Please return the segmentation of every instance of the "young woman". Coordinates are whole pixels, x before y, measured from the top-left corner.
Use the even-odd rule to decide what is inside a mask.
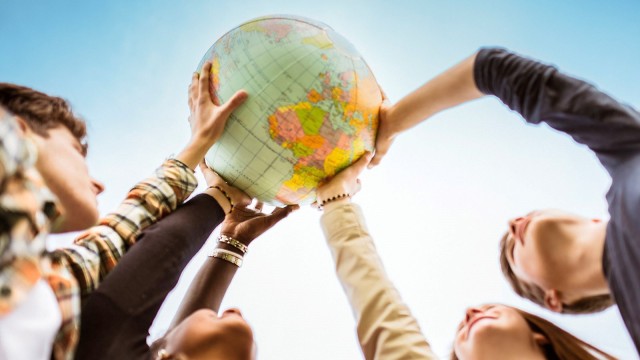
[[[317,191],[318,201],[324,212],[321,222],[328,244],[335,261],[337,275],[348,298],[357,322],[357,333],[365,359],[437,359],[423,335],[415,319],[386,275],[360,208],[351,202],[351,197],[360,190],[360,183],[357,177],[366,166],[371,156],[365,156],[352,166],[344,170]],[[569,334],[546,320],[511,307],[502,305],[485,305],[468,309],[458,329],[454,343],[453,359],[596,359],[601,358],[612,359],[614,358]]]

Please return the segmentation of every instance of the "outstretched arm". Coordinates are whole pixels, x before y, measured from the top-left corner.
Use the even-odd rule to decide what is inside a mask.
[[[211,65],[205,64],[202,75],[194,73],[189,90],[189,99],[191,131],[191,137],[187,145],[175,158],[165,161],[161,167],[156,170],[155,175],[136,184],[116,211],[101,219],[99,225],[88,230],[79,236],[72,247],[57,250],[63,256],[57,257],[71,268],[80,287],[83,298],[95,290],[104,277],[115,267],[128,249],[135,243],[141,231],[174,211],[193,191],[198,184],[193,171],[205,154],[220,136],[231,112],[244,102],[247,96],[246,92],[238,91],[226,104],[216,106],[211,99],[209,88]],[[211,195],[224,207],[227,202],[220,193],[211,190]]]
[[[270,214],[261,213],[261,203],[254,210],[247,207],[250,203],[249,198],[244,198],[247,200],[234,205],[233,211],[226,216],[220,231],[222,239],[196,275],[177,313],[172,322],[170,329],[176,326],[191,314],[200,309],[211,309],[218,312],[224,296],[250,245],[253,240],[272,227],[299,207],[295,205],[282,208],[277,208]],[[240,192],[234,188],[230,187],[231,191]]]
[[[370,166],[377,165],[387,152],[396,136],[441,111],[480,97],[484,94],[496,96],[511,109],[518,112],[530,123],[545,122],[555,129],[569,134],[574,140],[591,148],[609,170],[624,154],[635,153],[640,149],[640,112],[617,101],[590,84],[559,72],[555,67],[497,48],[485,48],[428,82],[393,105],[385,102],[380,109],[380,123],[376,144],[376,154]]]
[[[380,109],[380,123],[376,143],[376,151],[369,167],[378,165],[389,149],[397,135],[413,127],[441,111],[480,97],[483,95],[474,84],[473,69],[476,53],[460,63],[444,72],[392,105],[385,101]]]
[[[476,84],[483,93],[496,96],[511,109],[520,113],[527,122],[536,124],[544,121],[555,129],[566,133],[579,143],[586,145],[596,153],[602,163],[609,170],[622,159],[640,150],[640,113],[628,106],[624,105],[585,81],[561,73],[555,67],[497,48],[487,48],[479,51],[473,70]]]
[[[391,281],[387,276],[359,207],[350,203],[350,198],[361,188],[357,177],[370,160],[370,155],[362,158],[355,164],[339,173],[336,177],[317,191],[319,204],[324,202],[324,213],[321,219],[321,224],[335,263],[337,275],[346,294],[357,322],[357,334],[365,359],[432,360],[437,359],[420,329],[418,324]],[[341,197],[337,200],[327,200],[346,193],[348,197]]]

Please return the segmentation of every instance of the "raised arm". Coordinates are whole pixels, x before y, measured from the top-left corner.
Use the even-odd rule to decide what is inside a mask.
[[[210,81],[210,64],[204,66],[202,75],[194,74],[189,90],[189,99],[191,131],[191,137],[184,149],[174,158],[166,161],[156,170],[155,175],[138,183],[132,189],[116,211],[101,219],[98,225],[81,234],[76,240],[74,246],[58,250],[58,260],[68,264],[79,284],[83,298],[92,292],[106,275],[116,266],[122,256],[136,241],[138,236],[142,230],[174,211],[193,191],[198,184],[194,174],[195,168],[208,150],[220,136],[231,112],[244,102],[247,96],[246,92],[238,91],[226,104],[216,106],[211,99],[208,85]],[[212,195],[223,207],[225,202],[221,194],[212,191]]]
[[[382,159],[386,154],[397,135],[413,127],[441,111],[480,97],[483,95],[474,84],[473,69],[476,53],[436,77],[404,97],[395,104],[391,105],[388,101],[384,102],[380,109],[380,122],[376,141],[375,154],[369,165],[371,167],[379,164]]]
[[[321,224],[335,263],[337,275],[348,299],[357,323],[357,334],[365,359],[372,360],[392,359],[403,360],[437,359],[420,329],[418,324],[391,281],[387,276],[365,223],[362,212],[357,205],[350,203],[350,198],[361,188],[357,177],[370,160],[370,155],[360,159],[357,163],[344,170],[328,183],[317,190],[318,203],[323,204],[324,213],[321,219]]]
[[[217,246],[201,268],[192,283],[172,322],[171,329],[177,325],[194,312],[200,309],[211,309],[217,312],[225,294],[236,272],[240,266],[252,241],[299,207],[295,205],[282,208],[277,208],[269,214],[262,213],[260,204],[254,209],[247,208],[248,202],[243,202],[234,207],[234,211],[226,216],[221,228],[219,240]],[[234,193],[240,191],[230,187]]]
[[[425,84],[393,105],[384,102],[380,109],[380,125],[376,145],[376,154],[370,165],[377,165],[387,152],[396,136],[441,111],[485,95],[494,95],[513,110],[517,111],[530,123],[545,122],[555,129],[565,132],[577,141],[591,148],[609,171],[627,153],[636,153],[640,148],[640,114],[636,110],[617,101],[588,83],[561,73],[555,67],[514,54],[503,49],[485,48]]]
[[[590,84],[559,72],[555,67],[526,58],[502,49],[489,48],[480,50],[474,65],[474,78],[478,88],[484,93],[496,96],[510,108],[520,113],[527,122],[534,123],[545,122],[557,130],[567,133],[576,141],[587,146],[594,151],[608,171],[626,154],[637,153],[640,148],[640,114],[634,109],[619,102]]]

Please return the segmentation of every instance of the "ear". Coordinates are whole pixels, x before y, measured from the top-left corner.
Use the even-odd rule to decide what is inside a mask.
[[[16,122],[17,120],[18,127],[20,131],[20,135],[24,136],[28,136],[31,135],[32,131],[28,124],[27,123],[23,118],[19,116],[15,116]]]
[[[544,335],[540,333],[536,332],[533,332],[533,336],[534,340],[538,346],[543,346],[549,344],[549,342],[548,338]]]
[[[563,306],[560,292],[555,289],[545,290],[545,296],[544,300],[546,308],[557,313],[561,313],[563,309]]]

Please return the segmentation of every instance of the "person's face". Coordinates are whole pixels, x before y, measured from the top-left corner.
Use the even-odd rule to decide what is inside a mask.
[[[250,360],[255,359],[256,349],[251,328],[237,309],[230,309],[223,312],[220,316],[214,311],[207,309],[202,309],[195,312],[184,320],[167,335],[166,350],[172,354],[180,354],[191,360],[207,359],[212,360],[219,359]]]
[[[564,289],[571,286],[572,261],[570,260],[576,249],[582,246],[582,239],[588,238],[584,233],[590,231],[589,224],[598,221],[557,210],[542,210],[532,212],[524,216],[510,220],[506,246],[506,258],[515,275],[522,281],[535,284],[544,290],[553,289]]]
[[[477,307],[471,307],[466,310],[465,317],[459,325],[454,343],[454,351],[459,360],[499,359],[527,358],[529,353],[534,354],[541,352],[537,344],[542,335],[532,332],[526,321],[515,309],[502,305],[494,305],[490,304]]]
[[[46,185],[56,196],[58,200],[58,208],[61,214],[61,221],[52,232],[62,232],[82,230],[96,224],[99,216],[96,197],[104,190],[104,186],[89,175],[86,163],[84,149],[79,142],[65,126],[59,126],[48,130],[48,137],[43,137],[31,132],[32,138],[38,149],[38,157],[36,163],[36,168],[42,177]]]

